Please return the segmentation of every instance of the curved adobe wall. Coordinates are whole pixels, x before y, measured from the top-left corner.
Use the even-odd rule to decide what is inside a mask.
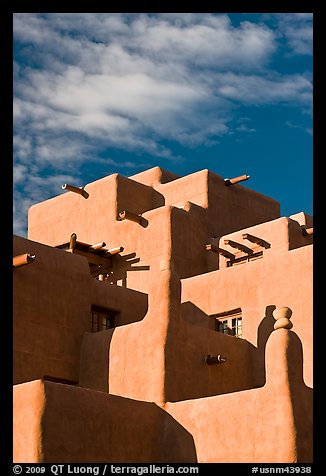
[[[94,463],[99,462],[128,463],[169,463],[196,462],[196,454],[192,436],[172,417],[159,407],[153,403],[132,400],[92,390],[48,382],[34,381],[14,387],[14,462],[72,463]],[[42,408],[42,412],[30,412],[38,405]]]
[[[245,391],[173,403],[166,403],[163,408],[169,413],[186,429],[191,433],[194,439],[198,461],[204,463],[294,463],[299,462],[312,463],[312,390],[305,385],[302,378],[302,348],[300,340],[294,332],[281,329],[273,332],[267,342],[266,351],[266,366],[267,380],[264,387]]]

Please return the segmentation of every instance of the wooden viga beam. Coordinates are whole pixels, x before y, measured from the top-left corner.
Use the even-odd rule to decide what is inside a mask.
[[[230,179],[228,178],[224,179],[224,183],[226,186],[230,186],[238,183],[244,181],[248,180],[250,177],[250,176],[246,174]]]
[[[84,189],[84,187],[77,187],[67,184],[62,185],[62,187],[63,190],[67,190],[78,194],[83,196],[86,200],[89,196],[89,194]]]
[[[76,233],[72,233],[70,237],[69,245],[69,249],[72,253],[74,251],[75,247],[76,247],[77,237]]]
[[[106,246],[106,243],[105,242],[101,242],[96,244],[90,245],[89,249],[94,250],[102,249],[102,248]]]
[[[312,236],[313,234],[313,227],[309,228],[302,228],[302,234],[305,236]]]
[[[229,239],[224,239],[224,244],[240,250],[241,251],[249,255],[252,254],[253,254],[253,250],[250,248],[242,244]]]
[[[23,254],[19,255],[13,257],[13,267],[16,268],[29,264],[34,262],[36,256],[28,253]]]
[[[117,255],[118,254],[124,251],[124,247],[121,246],[119,247],[112,248],[106,251],[106,255],[111,256]]]
[[[74,250],[78,244],[79,244],[86,248],[96,250],[101,248],[105,246],[106,244],[105,242],[101,242],[93,245],[91,244],[82,242],[77,240],[77,235],[76,233],[72,233],[70,237],[69,244],[69,248],[70,250]]]
[[[216,245],[210,243],[205,245],[206,249],[206,251],[212,251],[216,253],[220,254],[226,258],[229,259],[233,260],[235,257],[235,255],[228,251],[219,247]]]
[[[72,233],[70,237],[69,246],[70,251],[75,249],[77,245],[81,245],[89,250],[98,250],[104,248],[106,245],[107,244],[103,241],[95,244],[91,244],[83,242],[77,240],[77,235],[76,233]]]
[[[215,356],[207,355],[205,358],[205,362],[209,365],[220,364],[226,362],[227,359],[219,354]]]
[[[118,220],[120,221],[125,220],[129,220],[135,222],[139,224],[142,224],[143,220],[143,218],[142,216],[132,212],[125,210],[118,213]]]
[[[269,248],[271,247],[270,243],[269,243],[263,239],[255,236],[248,233],[245,233],[241,235],[244,240],[249,240],[249,241],[258,245],[265,248]]]

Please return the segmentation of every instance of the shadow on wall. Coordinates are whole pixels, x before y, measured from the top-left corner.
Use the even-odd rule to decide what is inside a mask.
[[[208,315],[199,308],[196,305],[189,301],[188,301],[181,304],[182,319],[189,324],[194,325],[208,329],[215,330],[215,318]]]
[[[63,462],[90,463],[101,462],[124,463],[188,463],[197,462],[197,456],[193,436],[178,422],[170,415],[154,403],[134,400],[101,392],[44,381],[45,405],[42,420],[42,424],[46,431],[42,433],[42,462]],[[30,430],[26,422],[28,414],[29,394],[18,389],[16,399],[24,399],[21,414],[15,416],[23,423],[21,431],[15,431],[17,448],[15,462],[25,461],[26,435]]]
[[[273,316],[273,312],[277,307],[274,305],[268,305],[265,310],[265,315],[262,319],[258,327],[257,336],[257,348],[254,347],[253,369],[254,381],[255,386],[259,387],[264,385],[266,381],[265,360],[265,349],[267,341],[270,335],[274,330],[275,320]]]
[[[296,431],[298,462],[313,462],[313,456],[312,452],[313,444],[313,389],[309,387],[304,383],[303,372],[303,348],[301,340],[295,332],[289,330],[290,334],[292,348],[297,351],[288,353],[288,370],[289,374],[292,378],[289,379],[292,398],[293,413]]]
[[[248,349],[250,356],[250,360],[252,368],[252,385],[248,386],[248,388],[255,388],[264,386],[266,382],[265,357],[265,348],[270,335],[274,330],[275,320],[273,316],[273,312],[277,307],[274,305],[268,305],[265,309],[265,314],[259,324],[257,332],[257,347],[247,341],[248,345]],[[193,325],[216,332],[215,325],[215,315],[209,315],[189,301],[181,304],[182,314],[182,319],[188,324]],[[237,340],[233,340],[234,345],[237,345]]]
[[[313,431],[313,412],[312,389],[305,385],[303,377],[303,347],[300,339],[296,333],[284,327],[289,319],[285,318],[283,322],[279,321],[278,325],[267,341],[265,357],[266,367],[266,384],[258,390],[260,397],[257,402],[256,409],[257,415],[261,415],[257,421],[256,428],[255,462],[266,462],[266,448],[273,448],[271,455],[271,462],[299,462],[308,463],[313,461],[312,447]],[[271,434],[277,435],[277,443],[273,445]]]
[[[105,392],[109,391],[108,386],[109,366],[108,357],[110,350],[111,342],[116,328],[141,321],[146,316],[148,309],[148,299],[146,299],[146,307],[142,305],[142,310],[136,307],[129,313],[123,312],[118,312],[113,318],[112,324],[110,324],[110,328],[98,329],[92,332],[84,332],[82,339],[80,355],[79,380],[79,386]],[[101,305],[98,310],[101,311]]]
[[[82,342],[80,358],[79,385],[81,387],[87,388],[104,392],[108,392],[108,374],[109,370],[108,357],[107,357],[114,331],[114,328],[107,330],[93,333],[89,332],[84,333]]]
[[[106,279],[112,284],[118,284],[118,281],[120,281],[123,287],[127,287],[127,272],[142,271],[147,271],[150,269],[150,265],[138,266],[133,266],[140,261],[140,257],[136,258],[136,253],[131,253],[123,256],[117,255],[115,258],[114,267],[111,275]]]

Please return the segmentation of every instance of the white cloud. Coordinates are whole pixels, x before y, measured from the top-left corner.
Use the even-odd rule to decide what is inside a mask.
[[[14,217],[13,226],[13,233],[22,236],[26,236],[26,221],[28,210],[32,205],[43,200],[57,195],[63,192],[61,185],[65,183],[73,183],[78,185],[80,179],[77,174],[66,174],[46,175],[37,173],[37,167],[18,164],[14,166],[13,172],[15,189],[13,204]]]
[[[268,103],[272,101],[285,101],[303,103],[310,99],[309,81],[302,77],[268,78],[263,68],[276,48],[276,34],[264,25],[244,21],[236,29],[227,15],[197,14],[54,14],[15,14],[14,29],[17,41],[32,44],[41,52],[37,59],[44,66],[40,68],[28,67],[22,72],[22,66],[15,84],[16,96],[14,107],[15,123],[19,125],[28,123],[31,131],[52,131],[57,135],[68,131],[82,134],[90,140],[96,140],[107,146],[116,146],[129,149],[138,148],[148,152],[169,155],[168,151],[157,143],[162,139],[174,140],[185,145],[210,141],[227,131],[232,107],[231,101],[242,101],[246,103]],[[39,150],[39,157],[47,158],[46,147]],[[53,69],[46,59],[49,55],[55,58]]]
[[[14,40],[19,47],[14,66],[14,123],[15,181],[20,188],[15,200],[24,205],[15,209],[25,211],[28,203],[46,198],[55,191],[56,181],[52,180],[49,170],[55,170],[60,177],[63,173],[79,178],[78,165],[95,162],[97,155],[111,147],[179,160],[162,141],[173,141],[189,147],[216,144],[221,135],[231,133],[230,122],[237,105],[291,104],[305,110],[310,107],[312,91],[311,80],[305,75],[281,75],[269,70],[269,65],[278,44],[277,33],[265,25],[243,21],[238,27],[234,27],[226,14],[161,13],[157,14],[52,13],[46,14],[20,13],[14,15]],[[310,41],[309,18],[292,13],[297,16],[278,19],[279,28],[295,52],[302,53]],[[253,128],[238,125],[238,132],[253,132]],[[125,161],[120,166],[132,169],[133,162]],[[116,165],[112,159],[105,159],[108,166]],[[48,181],[48,188],[43,187],[42,179]]]
[[[277,17],[279,33],[280,32],[286,40],[289,48],[294,54],[303,55],[312,55],[313,51],[313,13],[282,13],[274,15]]]
[[[27,171],[27,167],[26,166],[21,164],[16,164],[18,165],[14,165],[13,170],[13,182],[14,184],[18,184],[24,182]]]
[[[179,24],[169,21],[174,15],[162,20],[153,17],[143,16],[138,17],[131,25],[131,35],[132,45],[126,35],[122,41],[122,45],[154,58],[161,58],[165,61],[179,61],[182,55],[182,62],[189,62],[194,65],[210,67],[216,64],[220,67],[232,67],[248,69],[253,67],[256,69],[261,62],[265,62],[274,50],[274,33],[266,27],[252,24],[244,21],[239,28],[234,28],[227,16],[202,15],[198,21],[195,16],[186,24]]]
[[[110,158],[102,158],[98,157],[91,161],[94,163],[100,163],[104,165],[109,166],[108,165],[116,167],[129,168],[133,169],[134,168],[147,168],[151,167],[151,163],[145,163],[126,161],[117,161]]]
[[[232,73],[224,73],[216,76],[216,87],[219,94],[226,98],[238,101],[245,104],[257,104],[280,103],[284,102],[289,103],[300,104],[308,107],[311,105],[312,93],[312,81],[303,75],[281,75],[273,74],[264,76],[236,74]]]

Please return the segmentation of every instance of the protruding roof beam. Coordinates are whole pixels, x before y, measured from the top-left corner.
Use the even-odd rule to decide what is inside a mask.
[[[103,241],[95,244],[91,244],[83,242],[77,240],[77,233],[72,233],[70,237],[69,247],[66,251],[78,253],[81,251],[88,254],[92,256],[97,252],[97,256],[104,258],[108,258],[124,251],[124,247],[120,246],[109,249],[105,249],[106,244],[107,243]],[[66,246],[68,245],[60,245],[60,247]]]
[[[206,244],[206,251],[212,251],[218,253],[219,249],[218,246],[215,245],[211,243],[210,244]]]
[[[89,194],[84,189],[84,187],[77,187],[67,184],[62,185],[62,187],[63,190],[67,190],[78,194],[83,196],[86,200],[89,196]]]
[[[69,246],[69,251],[72,252],[73,252],[76,246],[77,241],[77,237],[76,233],[72,233],[70,237]]]
[[[94,250],[101,249],[106,246],[106,243],[105,242],[101,242],[93,245],[90,245],[89,249]]]
[[[143,218],[142,216],[132,212],[125,210],[118,213],[118,220],[120,221],[125,220],[129,220],[135,222],[139,224],[142,224],[143,220]]]
[[[232,260],[233,259],[235,258],[235,255],[224,249],[220,248],[217,246],[213,244],[207,244],[206,247],[206,251],[212,251],[216,253],[220,254],[225,257]]]
[[[253,254],[253,250],[250,248],[242,244],[229,239],[224,239],[224,244],[240,250],[241,251],[248,254]]]
[[[124,251],[124,247],[120,246],[121,247],[116,247],[108,250],[106,251],[106,255],[113,256],[120,253]]]
[[[242,238],[258,245],[267,249],[268,248],[270,248],[271,244],[266,241],[260,238],[255,236],[248,233],[244,233],[243,235],[242,233]]]
[[[302,228],[302,234],[305,236],[312,236],[313,234],[313,227],[309,228]]]
[[[205,358],[205,362],[209,365],[220,364],[226,362],[227,359],[219,354],[216,356],[206,355]]]
[[[19,255],[13,257],[13,267],[15,268],[23,266],[34,262],[36,256],[28,253]]]
[[[231,179],[227,179],[229,178],[224,179],[224,182],[226,186],[230,186],[241,182],[244,181],[248,180],[250,177],[249,175],[245,174]]]

